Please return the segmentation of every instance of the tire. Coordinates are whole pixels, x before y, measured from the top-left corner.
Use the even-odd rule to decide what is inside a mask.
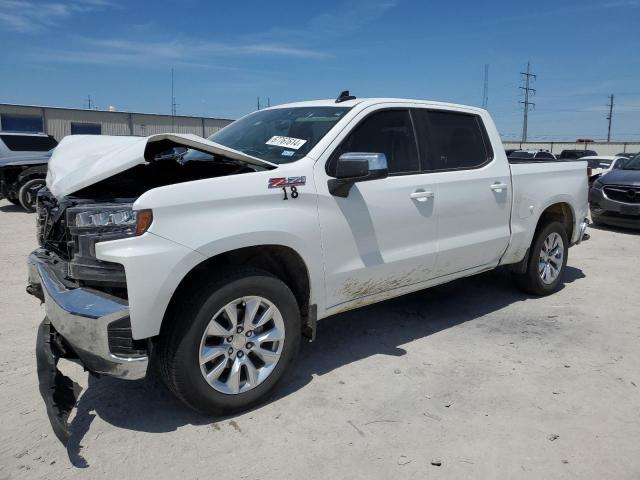
[[[8,201],[17,206],[21,206],[19,199],[15,198],[7,198]]]
[[[562,223],[554,221],[541,226],[537,231],[533,240],[525,273],[521,274],[514,274],[514,278],[518,287],[525,292],[539,296],[545,296],[557,291],[562,281],[568,257],[568,238],[564,227]],[[547,239],[557,240],[561,245],[561,252],[562,258],[558,259],[557,254],[548,255],[543,252],[543,247],[547,248],[549,243],[545,246]],[[559,251],[553,248],[547,249],[552,252]]]
[[[31,178],[23,183],[19,188],[17,200],[18,200],[20,205],[29,213],[35,212],[36,198],[37,191],[41,188],[44,187],[46,182],[44,178]]]
[[[219,273],[216,278],[203,284],[171,308],[156,346],[155,359],[161,377],[172,392],[189,407],[203,414],[226,415],[248,409],[265,400],[276,385],[293,363],[299,350],[301,338],[301,324],[299,307],[293,294],[285,283],[265,271],[244,267]],[[238,318],[237,326],[252,328],[249,324],[242,324],[245,310],[263,300],[254,318],[260,317],[270,303],[280,314],[261,327],[234,334],[230,343],[227,334],[218,335],[220,329],[231,327],[227,308],[235,311]],[[271,365],[263,362],[264,366],[257,368],[266,352],[274,348],[279,352],[279,358]],[[259,343],[260,339],[279,331],[284,328],[284,341]],[[203,353],[207,348],[218,353],[218,357],[208,363],[202,363]],[[249,365],[254,366],[254,382],[250,382]],[[246,309],[242,303],[234,305],[240,299],[248,300]],[[205,377],[205,373],[210,371],[212,375],[211,383]],[[215,336],[203,337],[205,332],[215,332]],[[239,391],[234,392],[236,377]],[[254,347],[248,346],[252,338],[255,342]],[[259,381],[255,376],[264,374],[263,378]],[[238,346],[238,342],[248,342],[243,346]],[[235,368],[238,376],[231,376]],[[211,346],[206,346],[210,341],[215,343]],[[228,351],[235,348],[233,355]],[[220,354],[220,349],[228,353]],[[240,359],[240,351],[245,352]],[[244,384],[241,380],[244,374]]]

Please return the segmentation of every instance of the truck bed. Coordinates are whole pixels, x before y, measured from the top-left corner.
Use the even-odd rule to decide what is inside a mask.
[[[547,207],[556,203],[564,203],[571,211],[573,218],[573,234],[570,243],[575,242],[578,234],[578,226],[582,220],[588,216],[587,205],[588,186],[587,165],[586,161],[546,161],[524,160],[515,162],[509,161],[511,173],[513,194],[511,217],[511,230],[512,236],[510,244],[501,262],[503,264],[516,263],[524,257],[533,237],[538,218]],[[583,206],[582,211],[574,211],[573,205]]]

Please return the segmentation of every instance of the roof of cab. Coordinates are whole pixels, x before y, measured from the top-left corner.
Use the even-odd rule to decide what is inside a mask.
[[[460,108],[474,110],[479,112],[483,110],[479,107],[444,102],[440,102],[428,100],[408,99],[398,98],[357,98],[352,100],[348,100],[337,103],[335,99],[329,99],[295,102],[269,107],[270,109],[283,108],[306,107],[352,107],[359,105],[363,107],[384,103],[399,103],[422,104],[430,106],[436,106],[446,108]]]

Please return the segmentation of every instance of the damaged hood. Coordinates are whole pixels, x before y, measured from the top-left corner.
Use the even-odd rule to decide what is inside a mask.
[[[160,134],[147,137],[89,135],[71,135],[64,138],[54,150],[49,162],[46,183],[54,197],[61,198],[140,164],[151,162],[157,154],[176,146],[182,146],[214,155],[218,155],[268,169],[276,168],[278,165],[260,159],[192,134]]]

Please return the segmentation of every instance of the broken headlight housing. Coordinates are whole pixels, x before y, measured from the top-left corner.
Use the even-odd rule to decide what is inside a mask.
[[[91,205],[80,205],[68,208],[66,212],[67,225],[71,239],[69,246],[72,253],[68,268],[69,277],[78,280],[110,284],[122,284],[126,281],[122,265],[98,260],[96,257],[95,246],[98,242],[114,240],[140,235],[148,229],[152,221],[152,210],[146,210],[134,211],[131,204],[93,204]]]

